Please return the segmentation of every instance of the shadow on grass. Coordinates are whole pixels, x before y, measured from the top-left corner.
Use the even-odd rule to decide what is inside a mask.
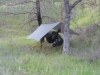
[[[45,41],[42,45],[42,49],[40,43],[41,42],[35,42],[33,46],[32,46],[28,52],[31,53],[35,52],[41,54],[41,53],[45,55],[50,55],[61,54],[62,50],[62,46],[56,47],[54,47],[56,48],[52,47],[52,44],[50,44],[46,42]]]

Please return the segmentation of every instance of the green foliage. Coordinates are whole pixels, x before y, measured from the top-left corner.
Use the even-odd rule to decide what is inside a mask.
[[[68,74],[71,75],[75,74],[80,75],[86,75],[84,74],[91,75],[89,74],[94,75],[98,75],[99,73],[99,61],[93,63],[89,63],[88,61],[83,60],[83,61],[80,59],[79,58],[67,55],[63,55],[58,53],[58,51],[53,52],[48,55],[42,52],[41,54],[41,52],[37,53],[36,51],[32,50],[31,51],[31,52],[24,49],[28,49],[27,48],[30,43],[30,40],[26,46],[26,44],[24,41],[24,46],[25,47],[21,46],[23,44],[17,43],[18,45],[19,46],[15,47],[11,45],[8,45],[8,43],[2,42],[4,43],[2,47],[0,47],[0,52],[3,52],[1,53],[0,54],[0,58],[3,58],[1,59],[0,60],[2,65],[0,65],[2,69],[3,71],[4,69],[3,73],[2,70],[0,73],[6,75],[33,75],[31,74],[36,75],[40,75],[38,74],[44,75],[48,75],[46,74],[50,75],[52,74],[53,75],[64,75]],[[5,43],[5,47],[4,45]],[[20,47],[19,45],[20,44]],[[21,48],[18,48],[19,47]]]
[[[70,51],[68,55],[65,55],[61,54],[62,48],[58,47],[55,51],[52,49],[51,45],[43,44],[43,49],[40,49],[40,44],[35,42],[36,41],[30,40],[26,40],[27,35],[24,34],[24,36],[22,35],[16,35],[11,42],[10,39],[11,39],[10,37],[6,38],[7,36],[2,37],[4,38],[0,38],[0,69],[0,74],[3,75],[52,75],[67,75],[65,74],[72,75],[74,74],[79,75],[96,75],[100,74],[99,69],[100,63],[99,65],[100,60],[98,59],[91,62],[91,60],[88,53],[92,50],[97,49],[98,48],[93,48],[93,45],[91,45],[87,42],[84,41],[80,39],[80,37],[75,38],[71,38],[71,47]],[[100,35],[98,34],[100,30],[98,29],[97,33],[99,37]],[[86,55],[83,53],[87,52]],[[9,36],[12,36],[13,34],[12,35],[10,34]],[[8,27],[8,29],[6,28],[8,31],[9,29]],[[17,29],[17,24],[16,27]],[[83,55],[80,55],[81,54]]]
[[[100,18],[100,15],[98,11],[99,11],[99,8],[95,8],[94,10],[89,11],[82,14],[77,17],[73,21],[71,21],[71,28],[75,28],[76,25],[74,24],[77,23],[78,26],[82,28],[85,28],[86,26],[93,24],[93,23],[98,23]],[[73,22],[73,21],[75,21]],[[76,22],[74,23],[74,22]],[[90,14],[91,13],[91,14]],[[84,22],[84,23],[83,22]]]
[[[98,9],[95,9],[91,11],[91,15],[90,12],[84,13],[74,19],[74,20],[83,30],[84,31],[79,31],[77,28],[78,33],[82,34],[78,36],[72,36],[71,39],[70,45],[71,45],[69,53],[67,55],[63,55],[62,52],[62,46],[60,47],[58,47],[54,50],[51,46],[51,44],[43,43],[43,47],[44,48],[40,49],[40,43],[32,40],[27,40],[26,38],[29,34],[33,32],[35,28],[32,28],[32,26],[36,25],[36,22],[32,22],[32,23],[30,26],[27,24],[18,32],[20,28],[22,27],[24,21],[25,22],[26,20],[28,15],[19,15],[13,16],[9,15],[9,16],[0,14],[1,18],[0,16],[0,75],[99,75],[100,73],[100,58],[98,53],[100,52],[100,30],[99,26],[94,32],[89,33],[85,33],[87,25],[88,26],[92,26],[90,25],[96,22],[97,23],[99,22],[100,16],[98,16],[99,14]],[[51,7],[52,9],[47,12],[47,15],[49,11],[49,15],[54,14],[51,16],[55,16],[53,7]],[[75,22],[74,24],[72,20],[71,24],[71,28],[76,29],[76,27]],[[55,3],[55,7],[57,7],[57,9],[60,5],[59,1],[58,3]],[[85,34],[89,37],[85,38],[83,37],[83,34]],[[2,8],[0,11],[4,10],[4,11],[6,10]],[[56,12],[60,12],[59,8]],[[56,14],[57,15],[59,15],[59,13]],[[10,11],[12,10],[14,12],[11,8]],[[18,33],[16,34],[17,31]],[[7,9],[6,11],[8,11]],[[58,18],[58,16],[56,17]],[[58,19],[56,20],[58,21]],[[31,9],[31,6],[30,7]]]

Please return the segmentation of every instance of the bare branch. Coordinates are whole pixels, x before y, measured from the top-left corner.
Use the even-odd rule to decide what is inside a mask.
[[[45,0],[41,0],[39,1],[44,1],[48,3],[52,3],[49,1]]]
[[[28,24],[30,25],[32,21],[37,21],[37,19],[32,18],[27,22],[25,23]]]
[[[30,11],[30,12],[28,16],[28,22],[26,23],[29,23],[29,26],[31,22],[37,20],[36,15],[38,14],[36,13],[34,17],[32,13],[34,8]]]
[[[78,3],[82,1],[83,0],[78,0],[74,2],[70,8],[72,10]]]
[[[42,20],[43,18],[47,18],[51,20],[50,21],[56,22],[54,18],[47,16],[42,16]]]
[[[83,14],[93,10],[94,9],[90,9],[82,13],[76,15],[76,17],[77,17]],[[98,7],[93,8],[96,9]],[[95,11],[98,12],[98,11],[99,10]],[[74,7],[74,9],[75,9],[75,8]]]
[[[11,42],[12,42],[14,37],[20,32],[25,25],[27,25],[27,23],[23,24],[20,28],[13,36],[10,41]],[[35,25],[31,28],[38,26],[39,25]]]
[[[6,6],[15,6],[23,4],[32,3],[37,3],[33,1],[23,1],[23,2],[15,4],[6,4]]]
[[[79,26],[72,18],[72,22],[76,25],[79,30],[80,28],[80,31],[83,31],[81,27],[79,27]]]
[[[0,12],[1,14],[8,15],[8,14],[15,15],[25,14],[29,14],[30,12],[26,12],[18,13],[6,12]],[[36,14],[37,13],[30,13],[32,14]]]

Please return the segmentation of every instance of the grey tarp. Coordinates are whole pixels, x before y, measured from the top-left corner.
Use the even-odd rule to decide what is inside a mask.
[[[37,41],[38,41],[50,31],[53,30],[51,29],[58,30],[60,28],[61,29],[61,33],[64,33],[64,24],[61,22],[56,22],[58,23],[46,24],[41,24],[31,35],[26,38],[29,39],[33,39]],[[70,29],[69,33],[75,35],[80,35],[74,31]]]
[[[79,34],[71,29],[69,29],[69,34],[74,35],[79,35]],[[61,26],[59,28],[61,29],[61,33],[65,34],[64,33],[64,23],[61,23]]]
[[[54,28],[54,29],[58,29],[60,27],[61,23],[62,22],[56,22],[58,23],[46,24],[41,24],[32,34],[27,37],[27,39],[33,39],[37,41],[38,41],[44,36],[51,30]]]

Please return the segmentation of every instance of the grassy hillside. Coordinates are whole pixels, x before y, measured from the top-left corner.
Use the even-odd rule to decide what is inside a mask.
[[[74,23],[73,21],[71,21],[71,28],[77,31],[77,32],[81,34],[78,36],[71,36],[71,38],[70,45],[71,45],[69,53],[65,55],[62,54],[62,46],[55,49],[54,49],[50,46],[52,45],[45,42],[42,49],[40,49],[40,43],[33,40],[27,40],[26,37],[36,28],[32,28],[32,25],[36,25],[36,23],[34,21],[30,26],[27,24],[22,23],[27,21],[27,15],[15,15],[17,16],[8,15],[6,18],[6,15],[0,15],[1,16],[0,19],[0,75],[99,75],[100,73],[100,32],[100,27],[94,24],[98,24],[99,26],[100,16],[98,12],[97,13],[98,8],[92,10],[91,13],[89,12],[84,13],[74,19]],[[77,25],[81,28],[77,28],[77,27],[75,23],[77,23]],[[21,29],[19,32],[20,27]],[[23,28],[21,28],[22,26]],[[24,27],[23,26],[24,24]]]

